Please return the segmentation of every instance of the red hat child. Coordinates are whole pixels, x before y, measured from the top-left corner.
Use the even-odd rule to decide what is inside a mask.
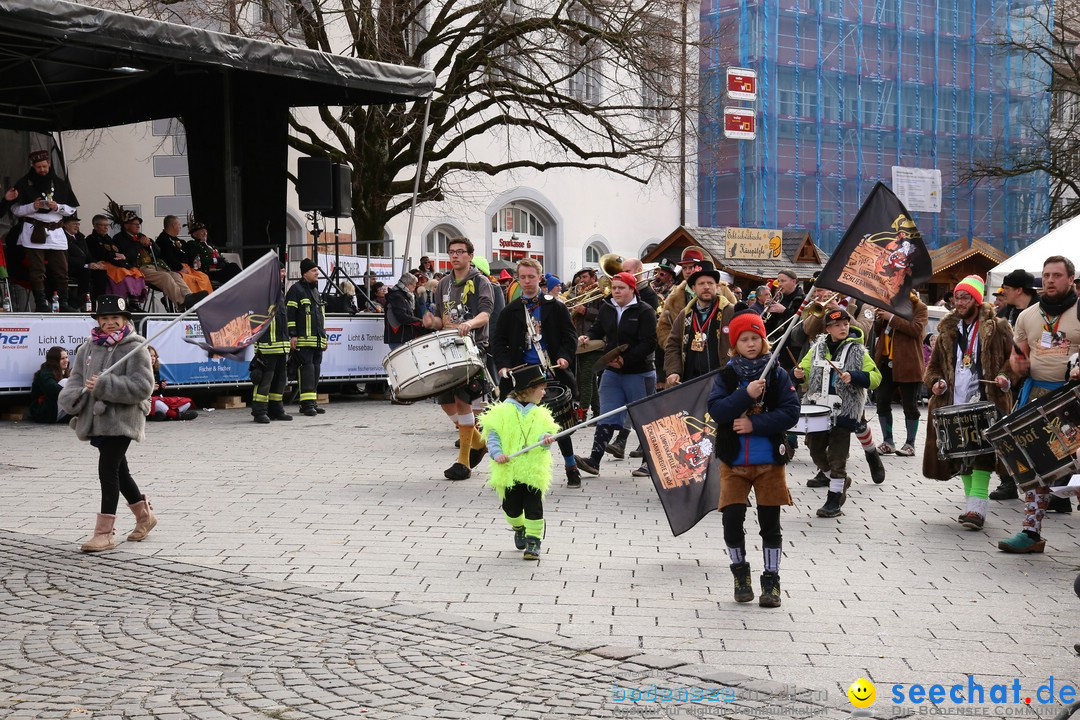
[[[759,315],[750,309],[738,313],[733,317],[728,326],[729,339],[733,346],[743,332],[752,332],[757,334],[763,339],[767,339],[767,335],[764,323]]]

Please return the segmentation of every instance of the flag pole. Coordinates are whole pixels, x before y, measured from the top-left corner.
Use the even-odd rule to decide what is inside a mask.
[[[158,331],[147,338],[129,353],[97,375],[99,379],[108,374],[121,365],[136,352],[148,346],[153,341],[184,319],[190,316],[201,306],[211,298],[214,294],[209,294],[189,309],[187,308]],[[253,274],[262,267],[265,262],[271,262],[268,258],[277,259],[277,254],[269,250],[265,255],[219,288],[214,292],[221,292],[234,283]]]
[[[414,184],[410,208],[405,247],[402,257],[403,258],[402,273],[407,272],[411,241],[420,183],[423,170],[423,163],[426,145],[428,138],[428,123],[432,96],[429,95],[425,104],[424,116]]]
[[[578,430],[595,424],[611,416],[627,410],[631,405],[635,405],[656,400],[658,397],[677,390],[682,383],[652,394],[623,406],[594,417],[552,436],[553,440],[566,436]],[[527,446],[507,457],[512,458],[543,445],[543,441]],[[692,380],[697,381],[704,377],[717,374],[719,369],[711,371]]]
[[[556,440],[562,437],[572,434],[578,430],[595,424],[602,420],[619,413],[626,411],[628,406],[625,405],[621,407],[594,417],[589,420],[576,425],[551,436],[552,440]],[[512,458],[546,444],[542,441],[528,446],[506,457]]]
[[[804,310],[810,302],[816,288],[816,284],[811,286],[810,290],[806,293],[802,302],[788,325],[787,329],[781,337],[775,347],[771,348],[771,356],[759,379],[766,379],[770,373],[778,358],[780,349],[783,347],[794,328],[797,324]]]

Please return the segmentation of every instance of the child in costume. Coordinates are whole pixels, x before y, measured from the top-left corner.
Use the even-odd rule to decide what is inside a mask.
[[[488,484],[499,496],[506,519],[514,531],[515,546],[522,551],[525,560],[538,560],[544,528],[542,499],[552,483],[550,448],[536,448],[512,459],[507,456],[539,441],[549,446],[559,428],[548,409],[541,405],[548,379],[543,368],[538,365],[525,365],[511,371],[513,389],[506,400],[492,405],[480,418],[489,454],[493,461]]]
[[[800,408],[799,400],[787,371],[775,363],[766,380],[759,379],[771,358],[764,324],[759,315],[740,303],[728,326],[731,359],[716,377],[708,402],[709,413],[716,424],[716,455],[721,460],[719,509],[722,515],[724,535],[735,583],[734,599],[739,603],[754,600],[750,564],[746,561],[744,524],[749,494],[753,488],[757,502],[765,569],[761,577],[760,607],[780,607],[781,598],[778,572],[782,545],[780,518],[781,505],[793,505],[786,481],[785,465],[788,458],[784,445],[786,432],[798,422]]]
[[[189,421],[198,417],[198,412],[193,409],[193,400],[187,397],[173,396],[164,396],[163,391],[168,383],[161,378],[161,365],[158,353],[153,346],[148,346],[154,374],[154,388],[151,398],[151,409],[147,419],[154,421],[177,420]]]
[[[852,432],[861,435],[868,431],[863,418],[867,391],[877,388],[881,381],[881,373],[859,337],[850,335],[850,317],[844,310],[833,310],[825,315],[825,333],[820,335],[793,374],[798,381],[807,384],[805,401],[831,408],[833,425],[830,430],[806,434],[806,441],[813,460],[819,470],[828,476],[829,482],[826,503],[816,511],[817,517],[832,518],[842,515],[841,507],[846,501],[846,492],[852,482],[846,470]]]

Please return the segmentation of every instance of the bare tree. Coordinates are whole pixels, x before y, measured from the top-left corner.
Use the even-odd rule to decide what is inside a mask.
[[[694,67],[699,39],[681,32],[685,0],[332,0],[182,0],[170,3],[147,0],[95,0],[123,10],[203,26],[211,25],[294,45],[361,58],[429,68],[438,76],[430,110],[428,145],[421,167],[417,168],[424,113],[424,103],[318,109],[319,125],[303,122],[299,114],[292,114],[290,144],[305,154],[326,156],[352,166],[353,216],[358,239],[380,240],[385,222],[408,208],[416,171],[420,173],[419,200],[445,200],[465,174],[493,176],[518,169],[578,168],[604,171],[645,183],[659,173],[678,173],[683,124],[693,127],[698,108],[692,92],[682,98],[683,83],[696,84],[694,74],[682,81],[684,49]],[[506,144],[498,158],[472,158],[469,143],[490,145],[495,137]]]
[[[1014,23],[1012,32],[998,35],[998,51],[1010,53],[1015,62],[1015,72],[1037,92],[1051,92],[1050,113],[1019,113],[1009,121],[1020,123],[1021,142],[1011,143],[1007,150],[1004,143],[996,143],[994,154],[976,163],[961,175],[961,180],[996,180],[1044,174],[1050,178],[1050,201],[1047,215],[1034,219],[1047,221],[1054,227],[1080,213],[1080,64],[1077,47],[1080,42],[1080,5],[1074,2],[1054,3],[1052,14],[1048,5],[1031,7],[1024,15],[1022,24]]]

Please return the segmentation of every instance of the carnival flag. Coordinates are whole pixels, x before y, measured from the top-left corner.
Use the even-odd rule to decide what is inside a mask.
[[[245,360],[245,351],[265,333],[276,312],[281,289],[279,262],[275,253],[269,252],[196,305],[194,309],[202,329],[204,340],[184,339],[203,348],[212,356],[216,355],[239,361]]]
[[[674,536],[687,532],[710,512],[717,509],[720,494],[719,461],[715,455],[715,424],[708,413],[707,402],[717,371],[712,372],[627,406],[650,474]]]
[[[913,306],[910,296],[913,287],[928,282],[932,275],[932,261],[923,240],[908,211],[896,196],[882,183],[878,182],[849,226],[838,246],[818,276],[815,286],[834,290],[862,300],[873,306],[884,309],[909,320],[913,318]]]

